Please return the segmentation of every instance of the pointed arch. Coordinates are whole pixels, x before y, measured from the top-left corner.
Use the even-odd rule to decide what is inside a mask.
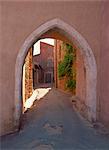
[[[21,114],[22,106],[21,88],[22,76],[22,68],[24,61],[26,55],[29,48],[33,43],[33,42],[38,40],[41,36],[42,35],[48,31],[54,28],[57,28],[63,31],[69,38],[72,42],[73,42],[79,47],[82,54],[83,55],[84,63],[86,70],[86,99],[88,110],[88,116],[89,120],[96,120],[96,93],[97,75],[97,69],[96,62],[94,57],[93,52],[91,48],[87,42],[81,34],[77,31],[70,25],[66,23],[60,19],[59,18],[55,18],[41,25],[34,31],[30,34],[24,42],[19,52],[16,60],[15,71],[15,111],[14,116],[15,126],[18,127]]]

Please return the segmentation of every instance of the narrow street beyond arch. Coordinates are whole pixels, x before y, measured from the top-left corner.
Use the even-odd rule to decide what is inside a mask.
[[[23,124],[21,130],[17,133],[13,134],[3,137],[2,148],[6,150],[6,149],[10,149],[12,150],[16,149],[20,149],[47,150],[80,150],[78,149],[85,150],[93,150],[97,149],[102,150],[108,150],[109,148],[109,139],[105,136],[102,135],[98,133],[95,129],[91,128],[90,124],[78,115],[73,109],[73,107],[71,99],[71,95],[54,88],[52,88],[43,98],[38,101],[36,100],[33,107],[28,111],[24,115],[23,120]]]

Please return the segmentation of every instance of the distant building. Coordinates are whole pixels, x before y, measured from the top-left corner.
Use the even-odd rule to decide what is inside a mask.
[[[54,46],[51,45],[43,42],[40,42],[40,54],[33,56],[34,71],[33,72],[34,84],[33,82],[34,86],[34,87],[38,85],[36,84],[45,83],[53,83],[54,81],[54,63],[53,65],[54,60],[53,49],[54,51]]]

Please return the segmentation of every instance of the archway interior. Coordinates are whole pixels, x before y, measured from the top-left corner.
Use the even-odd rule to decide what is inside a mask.
[[[59,29],[55,27],[56,28],[51,29],[40,36],[40,38],[38,38],[38,40],[35,40],[28,50],[28,52],[32,50],[32,57],[33,55],[34,44],[36,44],[39,40],[48,38],[54,39],[55,43],[55,47],[53,51],[54,51],[53,54],[53,56],[55,60],[56,58],[55,63],[57,63],[57,67],[58,67],[58,62],[56,62],[57,58],[56,59],[57,55],[56,44],[57,41],[62,41],[60,42],[66,43],[72,46],[76,46],[75,47],[77,51],[78,49],[80,54],[80,50],[77,47],[69,38],[67,34],[62,34],[65,33],[64,31]],[[79,87],[78,86],[78,85],[79,84],[77,80],[76,86],[79,88],[76,89],[75,90],[76,95],[78,95],[79,97],[78,92],[79,92],[80,95],[81,92],[80,98],[81,100],[81,96],[84,100],[83,100],[85,104],[85,102],[86,94],[85,96],[86,92],[85,90],[86,84],[85,86],[86,82],[85,80],[87,80],[84,77],[86,76],[86,72],[85,74],[82,74],[84,79],[84,81],[82,82],[84,85],[84,93],[82,93],[83,91],[81,91],[82,86],[81,88]],[[36,86],[38,85],[40,87],[43,85],[39,84],[39,85],[35,82],[39,82],[37,81],[33,81],[38,79],[35,79],[36,74],[33,69],[33,74],[35,74],[31,77],[33,77],[32,81],[33,80],[31,84],[32,84],[32,88],[34,89],[34,92],[31,93],[29,97],[28,98],[30,102],[30,100],[32,101],[32,105],[34,101],[32,100],[31,99],[31,98],[32,96],[35,101],[36,97],[34,94],[38,95],[37,94],[37,91],[35,91],[35,86],[34,88],[35,84],[36,84]],[[61,80],[61,82],[59,83],[58,79],[59,81],[58,77],[57,72],[54,73],[53,71],[53,73],[55,77],[54,76],[55,87],[60,88],[65,90],[65,88],[62,88],[64,87],[57,85],[59,84],[63,84],[64,86],[65,82],[67,81]],[[83,73],[85,71],[83,70],[82,69],[85,68],[83,60],[82,61],[83,64],[80,66],[82,67],[81,71],[82,70]],[[40,71],[40,66],[38,66],[37,62],[35,65]],[[22,90],[22,97],[24,97],[24,91]],[[55,66],[55,70],[59,68],[57,68],[56,69],[56,64],[54,64]],[[23,81],[22,83],[22,87],[23,89],[24,84],[23,86]],[[25,60],[28,54],[27,52],[27,54],[25,57]],[[33,64],[35,62],[31,62],[33,66]],[[75,67],[77,71],[77,67],[75,65]],[[23,75],[24,77],[24,73],[22,73]],[[31,104],[28,105],[32,106]],[[37,58],[39,57],[37,56],[36,56]],[[81,90],[78,91],[78,90],[79,89]],[[46,90],[47,92],[49,91],[47,90]],[[54,72],[54,67],[53,70]],[[45,84],[44,86],[46,86]],[[73,92],[72,94],[74,94]],[[24,104],[23,102],[22,104]],[[23,66],[24,68],[24,65]],[[63,83],[64,81],[64,84]]]

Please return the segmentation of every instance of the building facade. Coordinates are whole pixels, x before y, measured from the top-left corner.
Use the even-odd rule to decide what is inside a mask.
[[[46,83],[48,83],[53,84],[54,80],[54,62],[53,64],[54,60],[54,46],[51,45],[43,42],[40,42],[40,54],[34,56],[33,59],[34,69],[35,67],[34,72],[34,85],[37,86],[37,84]]]

